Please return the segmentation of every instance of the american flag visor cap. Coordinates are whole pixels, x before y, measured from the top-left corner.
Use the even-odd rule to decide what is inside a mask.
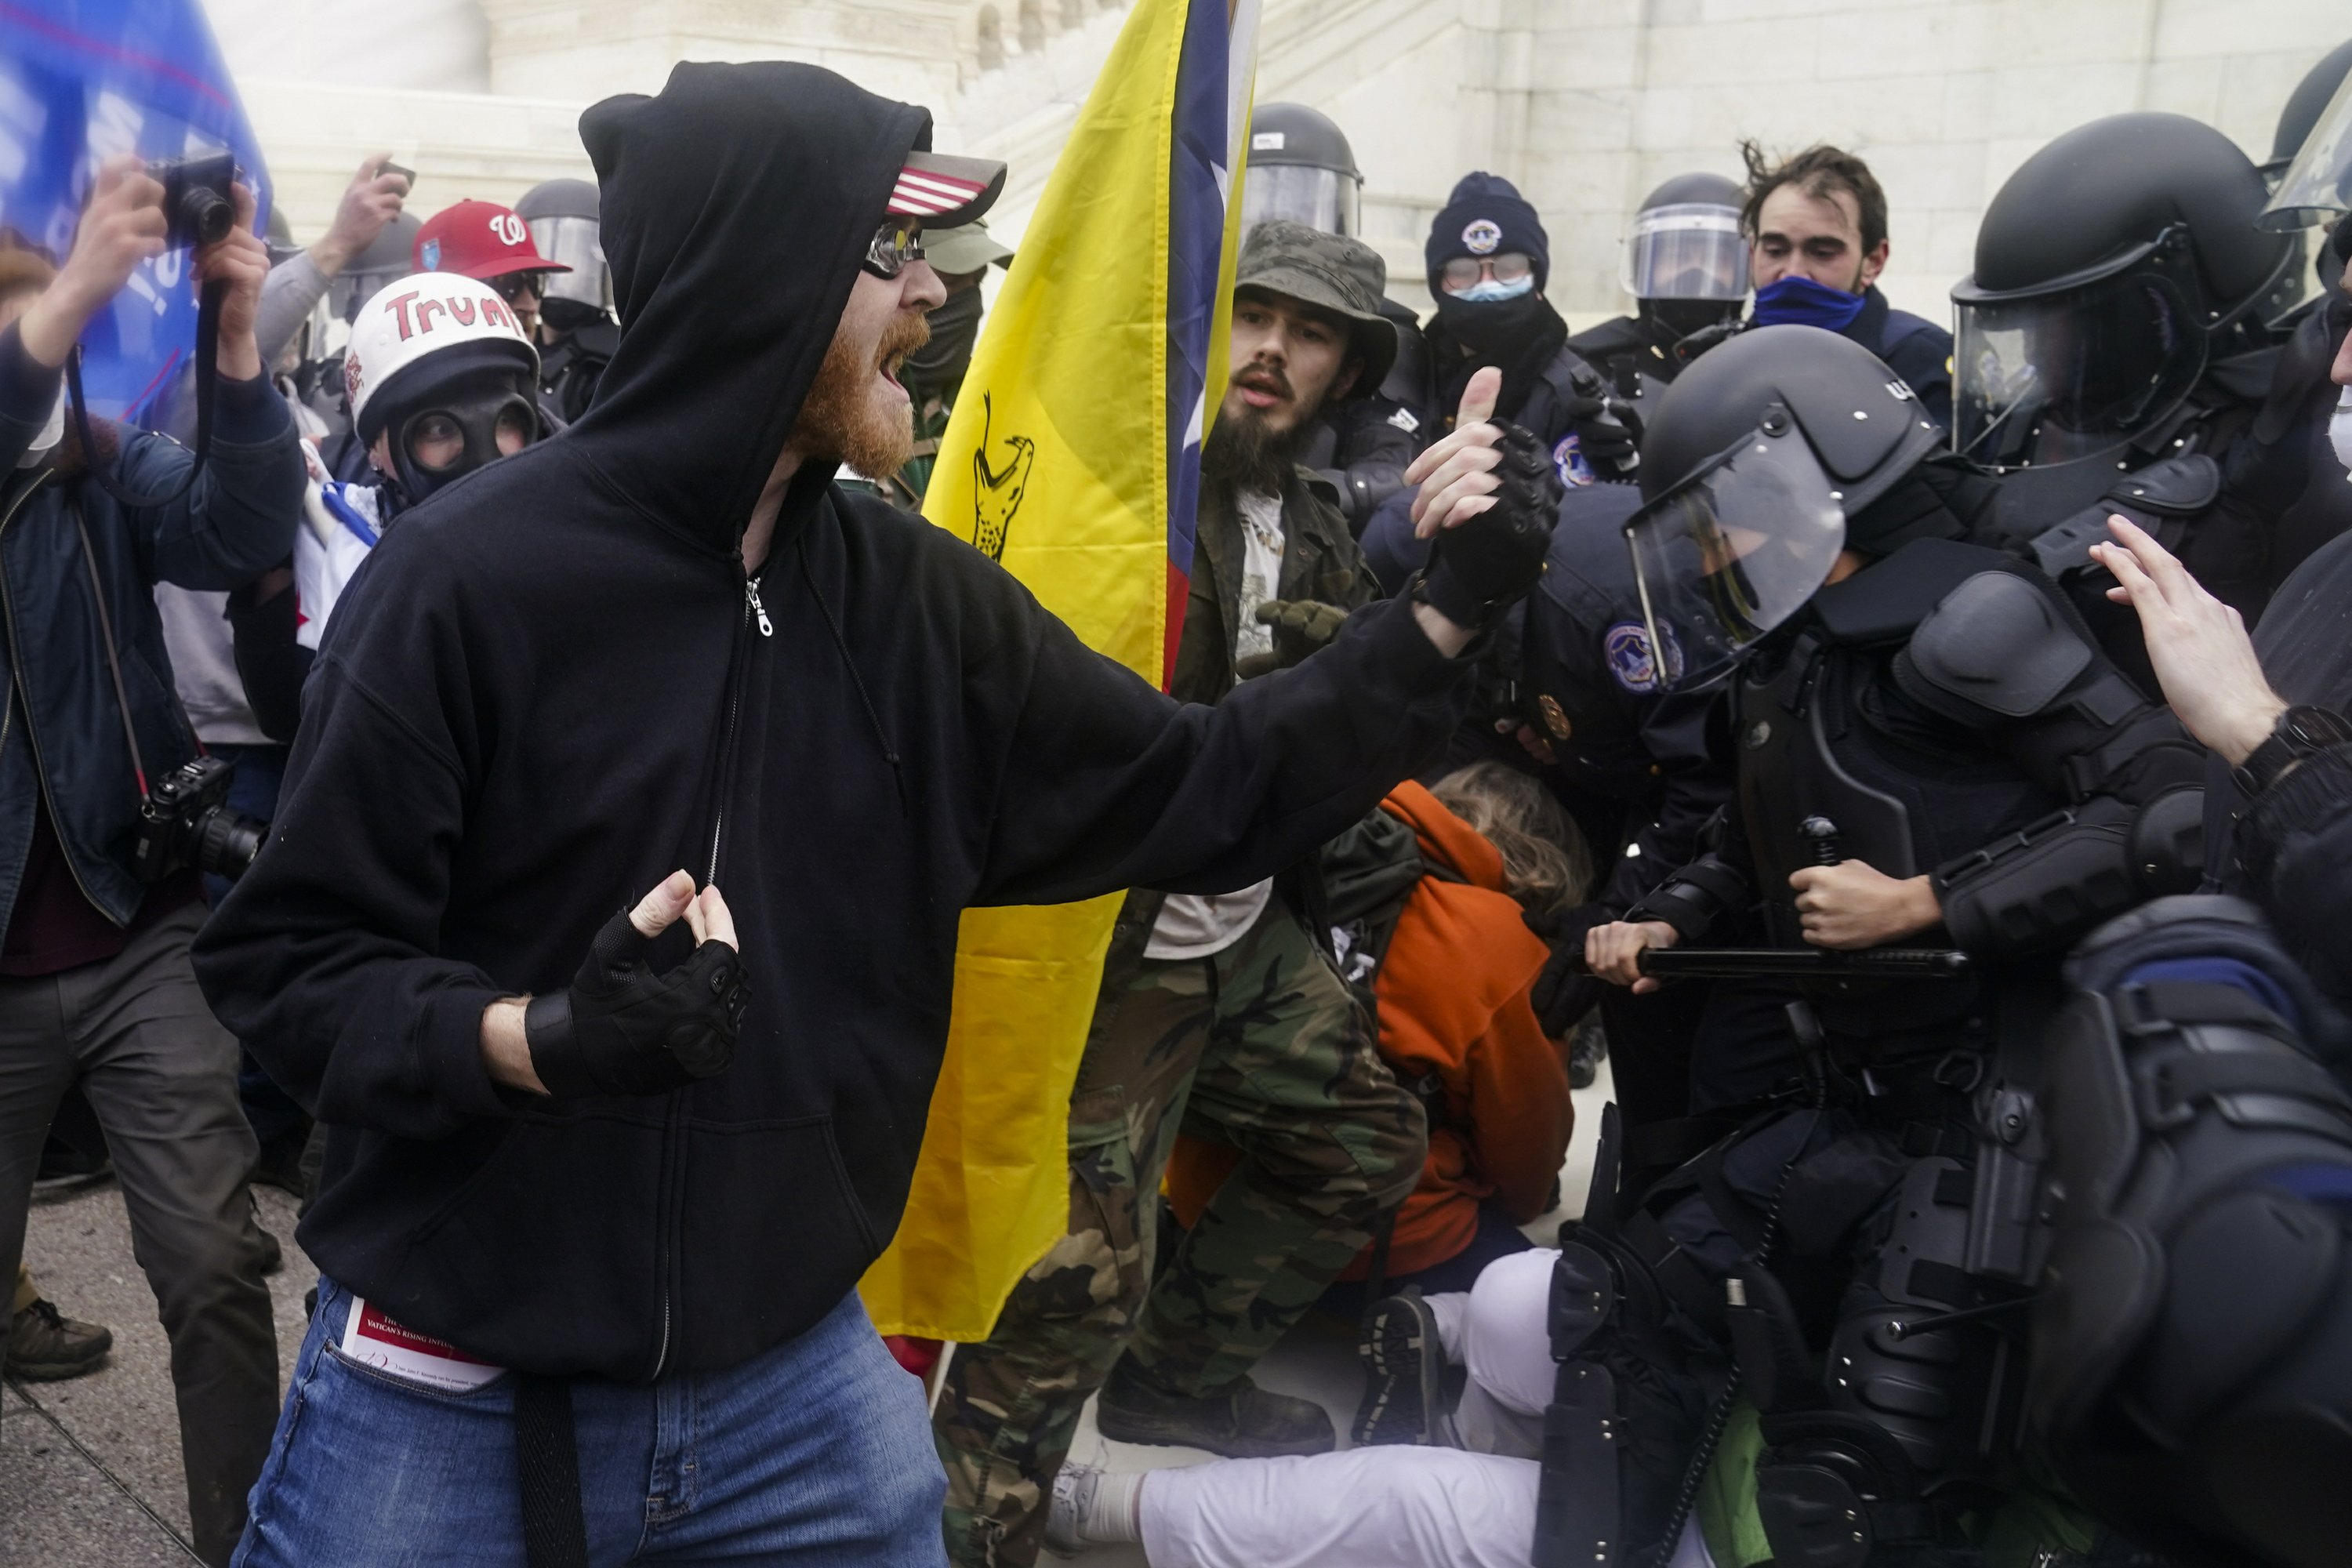
[[[1003,190],[1008,167],[1002,162],[924,152],[909,152],[898,176],[887,207],[888,215],[917,218],[928,226],[949,227],[968,224],[983,216]]]

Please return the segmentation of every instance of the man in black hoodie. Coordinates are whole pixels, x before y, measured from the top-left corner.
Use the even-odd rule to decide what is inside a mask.
[[[1424,526],[1453,529],[1411,601],[1368,608],[1328,648],[1208,708],[1180,706],[1083,645],[1012,578],[950,533],[833,484],[838,464],[885,471],[905,456],[908,402],[891,374],[943,291],[909,242],[917,214],[950,225],[981,216],[1002,172],[928,154],[928,116],[805,65],[681,65],[661,96],[610,99],[583,116],[624,333],[593,406],[571,430],[436,493],[378,549],[320,649],[271,844],[205,933],[198,972],[220,1016],[331,1130],[320,1194],[299,1234],[323,1278],[247,1542],[247,1564],[359,1560],[384,1540],[467,1561],[645,1561],[721,1552],[768,1562],[937,1563],[940,1487],[918,1386],[884,1356],[853,1289],[899,1220],[948,1026],[958,917],[968,905],[1069,900],[1133,885],[1205,893],[1250,884],[1348,826],[1441,743],[1465,698],[1464,647],[1539,572],[1545,521],[1532,442],[1477,418],[1424,456]],[[685,958],[680,915],[705,942]]]

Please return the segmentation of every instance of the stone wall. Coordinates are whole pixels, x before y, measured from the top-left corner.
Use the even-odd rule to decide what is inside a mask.
[[[1941,318],[1949,286],[1969,270],[1977,218],[2008,172],[2060,130],[2135,107],[2173,110],[2210,121],[2262,158],[2279,108],[2309,63],[2352,31],[2352,5],[2323,0],[1265,0],[1258,97],[1306,101],[1333,115],[1349,134],[1367,175],[1366,228],[1391,261],[1392,294],[1423,310],[1421,238],[1456,176],[1476,166],[1510,175],[1544,214],[1554,241],[1552,296],[1579,321],[1621,309],[1615,263],[1622,216],[1660,179],[1693,168],[1737,174],[1742,136],[1780,151],[1832,139],[1867,154],[1892,198],[1894,252],[1885,284],[1899,304]],[[425,173],[418,203],[428,209],[468,195],[509,200],[535,179],[586,170],[570,124],[581,106],[612,91],[656,89],[677,59],[809,58],[934,109],[940,142],[1008,157],[1016,172],[994,226],[1016,236],[1130,0],[209,0],[299,234],[316,232],[361,153],[383,144]]]

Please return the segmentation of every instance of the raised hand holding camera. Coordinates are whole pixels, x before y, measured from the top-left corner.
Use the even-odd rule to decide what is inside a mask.
[[[136,267],[167,250],[168,222],[162,205],[164,190],[135,155],[109,158],[100,167],[75,235],[73,247],[54,281],[26,310],[19,325],[21,343],[35,362],[53,369],[63,365],[89,321],[124,288]]]
[[[715,886],[695,894],[688,874],[679,870],[649,892],[635,910],[615,917],[599,933],[569,990],[530,999],[524,1009],[523,1030],[530,1068],[547,1093],[555,1097],[660,1094],[724,1072],[730,1065],[751,992],[739,959],[731,915]],[[656,937],[683,915],[697,943],[689,958],[658,973],[648,963]]]

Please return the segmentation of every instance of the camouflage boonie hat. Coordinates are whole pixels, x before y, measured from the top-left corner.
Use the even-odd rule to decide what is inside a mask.
[[[1364,365],[1349,395],[1360,395],[1375,391],[1383,382],[1397,355],[1397,329],[1379,311],[1385,283],[1385,266],[1380,255],[1362,242],[1286,220],[1270,219],[1257,225],[1246,237],[1237,266],[1236,288],[1254,287],[1341,315],[1352,322],[1353,353]]]

